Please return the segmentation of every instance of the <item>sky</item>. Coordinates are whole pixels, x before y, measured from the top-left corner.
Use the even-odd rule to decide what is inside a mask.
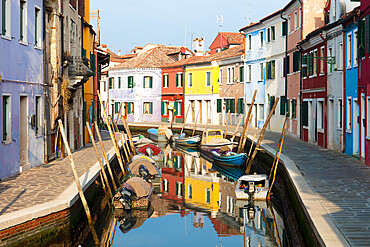
[[[129,53],[135,46],[144,46],[148,43],[157,44],[186,46],[191,49],[191,38],[204,37],[207,50],[221,29],[217,21],[217,16],[223,15],[222,32],[239,32],[239,29],[249,24],[250,21],[255,22],[268,15],[284,7],[290,0],[259,0],[255,1],[247,0],[138,0],[90,0],[90,10],[100,9],[100,16],[101,44],[107,44],[109,48],[115,52],[121,49],[121,54]],[[91,19],[91,23],[96,27],[96,21]]]

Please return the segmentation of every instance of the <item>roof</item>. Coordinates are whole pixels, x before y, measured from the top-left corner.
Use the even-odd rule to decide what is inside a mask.
[[[260,21],[253,23],[251,23],[251,24],[240,29],[239,31],[243,31],[259,24],[261,24],[266,21],[278,15],[282,12],[282,9],[281,9],[261,19],[260,20]]]
[[[169,64],[175,61],[168,56],[171,54],[180,53],[182,47],[178,46],[174,46],[156,45],[155,47],[150,49],[146,50],[145,49],[140,52],[134,57],[130,59],[124,61],[120,64],[113,68],[159,68],[164,65]]]
[[[244,35],[240,33],[230,32],[219,32],[220,35],[226,39],[229,44],[242,44],[244,41],[245,36]]]
[[[192,57],[185,59],[172,63],[162,66],[162,68],[169,68],[182,66],[199,64],[206,63],[210,63],[217,60],[234,57],[237,56],[241,56],[244,52],[244,43],[242,44],[237,46],[208,56],[198,56]]]

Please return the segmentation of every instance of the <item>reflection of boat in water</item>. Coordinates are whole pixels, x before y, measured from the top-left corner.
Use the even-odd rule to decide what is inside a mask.
[[[117,217],[120,224],[119,229],[120,229],[122,233],[128,233],[130,230],[138,228],[142,226],[146,219],[150,218],[154,211],[154,209],[151,205],[148,210],[132,210],[128,211],[126,210],[122,210],[115,212],[115,217]]]
[[[195,147],[199,145],[201,141],[201,136],[198,135],[187,137],[186,138],[184,132],[182,135],[174,137],[174,143],[177,145],[179,145],[187,147]]]
[[[237,167],[233,167],[225,166],[216,162],[214,162],[212,168],[214,170],[218,172],[226,177],[231,180],[235,181],[243,175],[245,171],[244,168]]]
[[[223,151],[215,152],[217,151],[212,151],[211,154],[213,159],[218,162],[225,165],[235,167],[239,167],[244,166],[246,162],[248,157],[247,154],[243,153],[241,153],[239,154],[231,151],[221,152]]]
[[[196,147],[187,147],[175,145],[175,149],[180,151],[185,154],[191,156],[198,158],[200,157],[200,149]]]

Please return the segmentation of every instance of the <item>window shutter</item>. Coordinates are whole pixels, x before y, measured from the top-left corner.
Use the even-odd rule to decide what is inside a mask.
[[[235,99],[231,99],[231,111],[229,112],[234,113],[235,113]]]
[[[150,114],[153,114],[153,102],[150,102]]]
[[[143,78],[143,88],[145,88],[145,75]]]
[[[303,101],[302,104],[302,125],[304,126],[308,126],[308,103],[307,101]]]
[[[181,87],[183,87],[184,79],[184,75],[182,73],[181,75]]]
[[[220,113],[221,112],[221,108],[222,100],[221,99],[217,99],[217,113]]]
[[[153,88],[153,77],[152,76],[148,78],[150,78],[150,86],[148,87]]]
[[[275,79],[275,61],[273,61],[275,60],[271,61],[271,79]]]
[[[284,21],[282,24],[282,35],[285,36],[287,35],[287,21]]]
[[[270,112],[272,110],[273,106],[275,103],[275,96],[270,96]]]
[[[2,0],[2,23],[1,21],[2,25],[2,34],[5,35],[6,33],[6,4],[5,0]]]
[[[162,78],[162,86],[164,89],[165,85],[165,75],[163,75]]]
[[[285,115],[286,107],[286,96],[281,96],[280,101],[280,115]]]
[[[363,58],[361,57],[365,56],[365,37],[364,22],[363,20],[359,20],[358,23],[358,54],[358,58]]]
[[[134,102],[132,102],[131,105],[131,111],[133,115],[134,112]]]
[[[367,15],[366,18],[366,53],[370,53],[370,15]]]
[[[302,67],[302,76],[305,77],[307,76],[307,66],[308,66],[307,63],[307,55],[304,55],[302,60],[302,64],[303,64],[307,65],[304,67]]]
[[[161,115],[164,115],[164,103],[162,100],[161,105]]]
[[[131,104],[129,101],[127,104],[127,114],[130,114],[131,112]]]
[[[181,116],[182,114],[182,103],[180,100],[178,103],[178,116]]]
[[[267,74],[266,72],[267,75],[267,77],[266,75],[267,79],[271,79],[271,62],[270,61],[266,63],[266,68]]]
[[[178,102],[174,102],[174,111],[175,109],[174,115],[177,116],[178,116]]]

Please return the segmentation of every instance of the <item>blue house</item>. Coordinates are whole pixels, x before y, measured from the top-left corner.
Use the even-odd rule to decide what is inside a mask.
[[[275,71],[275,64],[267,63],[265,61],[266,29],[259,23],[254,23],[239,30],[245,34],[245,66],[244,65],[245,71],[244,96],[246,101],[247,107],[245,107],[246,115],[251,105],[252,98],[255,90],[258,92],[253,106],[252,112],[253,116],[251,126],[254,127],[262,128],[265,120],[265,85],[266,75],[271,76],[271,72],[272,66]]]
[[[43,163],[44,159],[44,142],[43,93],[43,0],[38,0],[16,1],[4,0],[0,0],[0,26],[1,30],[0,41],[0,127],[1,130],[0,135],[1,140],[0,151],[0,179],[5,178],[26,169]]]
[[[358,119],[359,114],[358,83],[358,71],[357,48],[357,44],[358,30],[356,25],[352,21],[346,25],[344,31],[345,35],[344,54],[345,86],[343,103],[345,108],[344,122],[345,146],[345,154],[352,156],[359,156],[360,137],[359,132],[360,125]]]

